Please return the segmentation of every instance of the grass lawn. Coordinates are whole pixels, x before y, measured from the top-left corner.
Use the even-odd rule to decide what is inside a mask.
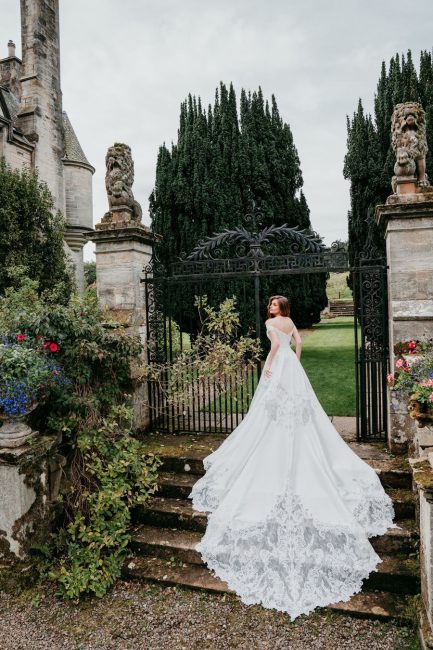
[[[319,325],[315,326],[315,332],[306,338],[303,343],[302,358],[302,364],[324,409],[328,415],[341,416],[355,416],[355,360],[353,318],[341,317],[335,319],[322,321]]]
[[[304,340],[301,360],[304,368],[321,403],[328,415],[339,416],[355,416],[355,365],[353,318],[345,317],[340,317],[330,320],[325,320],[315,327],[315,331]],[[239,412],[247,410],[258,380],[256,370],[249,372],[243,386],[229,396],[223,395],[211,402],[206,409],[212,412],[216,411]]]

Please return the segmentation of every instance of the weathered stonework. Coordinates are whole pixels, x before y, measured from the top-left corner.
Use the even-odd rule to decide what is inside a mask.
[[[39,437],[30,445],[25,445],[15,449],[0,449],[0,558],[25,558],[32,544],[37,542],[45,543],[50,530],[55,509],[55,501],[59,493],[61,473],[65,461],[64,457],[58,454],[58,440],[52,437]]]
[[[385,229],[388,270],[388,301],[391,368],[394,367],[393,347],[397,342],[425,336],[433,331],[433,192],[424,189],[414,194],[401,196],[392,196],[387,204],[378,206],[376,210],[376,219]],[[396,453],[402,453],[411,442],[416,426],[405,410],[407,403],[396,407],[395,400],[391,396],[388,423],[389,448]]]
[[[82,250],[93,224],[92,205],[92,177],[94,169],[87,160],[79,144],[68,117],[62,110],[62,96],[60,80],[59,11],[59,0],[21,0],[22,61],[15,56],[15,45],[10,41],[7,58],[0,60],[0,155],[14,168],[38,169],[40,179],[46,183],[53,196],[56,210],[60,210],[65,216],[67,225],[65,237],[67,250],[77,270],[77,281],[79,288],[83,288],[83,261]]]
[[[122,324],[128,335],[137,336],[145,348],[146,342],[146,316],[143,285],[141,281],[143,267],[151,260],[154,237],[150,229],[142,224],[130,223],[126,225],[123,221],[99,223],[91,240],[95,242],[97,289],[99,303],[110,310],[115,318]],[[134,416],[134,429],[143,430],[148,426],[149,418],[147,387],[145,383],[137,383],[134,390],[133,400]]]

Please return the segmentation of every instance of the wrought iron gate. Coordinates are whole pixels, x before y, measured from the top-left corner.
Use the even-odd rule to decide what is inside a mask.
[[[380,257],[380,253],[367,242],[367,248],[357,261],[357,266],[352,271],[353,292],[355,309],[355,346],[357,434],[358,440],[386,439],[387,427],[387,375],[389,371],[389,342],[387,288],[387,271],[386,260]]]
[[[250,231],[243,227],[221,232],[202,241],[188,257],[170,265],[169,269],[162,266],[155,256],[144,270],[144,285],[147,320],[147,352],[149,365],[165,364],[165,380],[169,379],[169,366],[186,347],[184,331],[194,332],[197,324],[192,323],[191,294],[198,296],[211,295],[216,291],[227,296],[237,293],[242,322],[247,322],[245,314],[253,312],[255,336],[260,337],[264,314],[261,302],[261,283],[265,277],[352,271],[355,309],[356,387],[357,430],[359,439],[383,439],[386,434],[386,377],[388,365],[388,346],[386,304],[386,267],[383,260],[364,255],[355,268],[350,268],[346,248],[337,243],[326,249],[315,233],[283,225],[259,229],[260,212],[255,210],[245,219],[253,225]],[[160,431],[209,433],[232,431],[245,415],[261,373],[259,362],[253,371],[249,371],[239,385],[228,384],[224,394],[219,393],[211,379],[203,383],[188,377],[190,397],[187,405],[180,407],[168,399],[160,383],[150,378],[148,384],[151,427]],[[275,254],[275,243],[279,252],[283,243],[285,254]]]

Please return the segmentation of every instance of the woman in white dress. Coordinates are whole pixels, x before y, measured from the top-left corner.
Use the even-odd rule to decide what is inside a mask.
[[[361,589],[363,581],[381,560],[369,542],[369,537],[384,534],[393,524],[393,507],[374,470],[354,453],[337,432],[319,402],[300,362],[301,339],[289,315],[289,303],[283,296],[273,296],[269,301],[266,325],[271,349],[249,410],[242,422],[204,462],[206,473],[194,486],[190,495],[196,510],[210,513],[206,532],[197,547],[208,567],[248,604],[258,603],[288,613],[292,619],[317,607],[348,600]],[[296,355],[290,346],[292,337],[296,344]]]

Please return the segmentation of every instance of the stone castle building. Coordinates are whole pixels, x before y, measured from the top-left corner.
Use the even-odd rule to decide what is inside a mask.
[[[92,203],[92,176],[95,170],[85,156],[67,114],[62,109],[62,97],[60,75],[59,10],[59,0],[21,0],[21,22],[22,60],[16,56],[14,43],[9,40],[7,56],[0,60],[0,155],[14,168],[38,169],[40,179],[46,182],[53,196],[56,208],[64,214],[67,221],[66,246],[76,267],[78,285],[83,286],[83,247],[93,226]]]

